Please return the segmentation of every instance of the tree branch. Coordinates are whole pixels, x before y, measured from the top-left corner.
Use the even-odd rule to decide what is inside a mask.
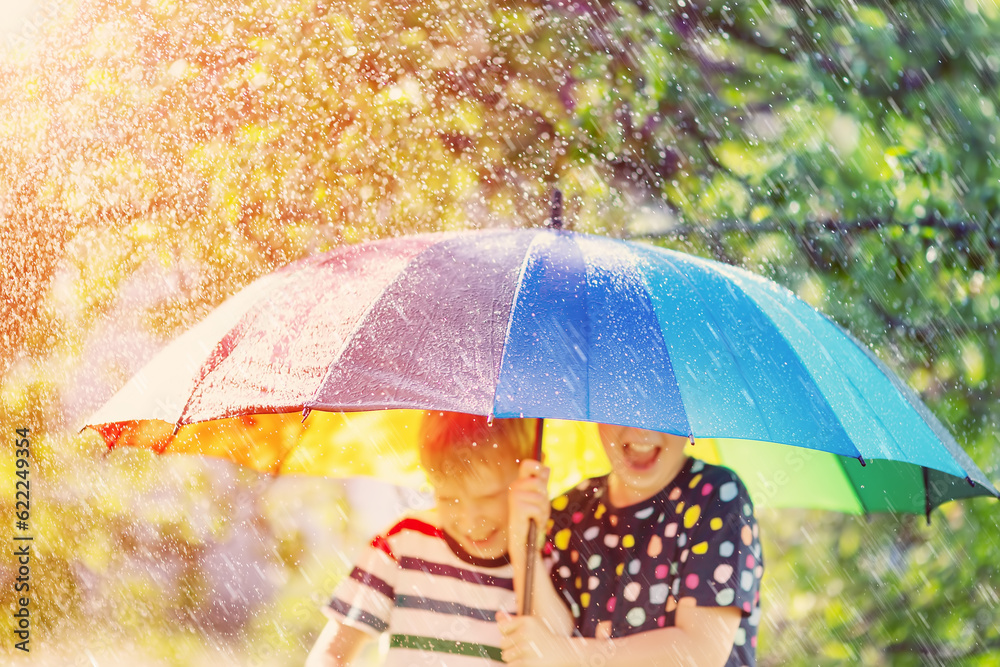
[[[984,231],[983,226],[976,222],[960,220],[945,220],[935,216],[928,216],[908,223],[892,221],[880,218],[871,218],[848,221],[831,219],[806,221],[800,226],[775,220],[757,224],[739,220],[730,220],[720,221],[710,226],[694,224],[676,227],[667,232],[639,235],[634,237],[653,239],[695,235],[718,236],[733,232],[783,232],[794,234],[826,232],[845,235],[867,231],[881,230],[896,227],[915,227],[921,229],[936,229],[949,232],[957,238],[963,238],[971,234]],[[995,247],[998,239],[989,239],[991,247]],[[724,167],[713,162],[713,166],[719,167],[729,173]]]

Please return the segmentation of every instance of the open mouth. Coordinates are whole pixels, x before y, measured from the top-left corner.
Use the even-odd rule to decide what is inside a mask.
[[[636,443],[626,442],[623,446],[623,450],[624,458],[629,467],[637,471],[643,471],[652,468],[656,463],[662,450],[659,445],[648,443]]]

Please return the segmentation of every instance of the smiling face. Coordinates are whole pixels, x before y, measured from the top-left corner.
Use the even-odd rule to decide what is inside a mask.
[[[534,420],[512,419],[496,419],[491,422],[484,417],[468,414],[433,411],[425,414],[421,427],[421,463],[433,486],[441,528],[471,555],[480,558],[495,558],[504,555],[507,549],[508,496],[509,485],[517,478],[519,461],[531,454],[536,424]]]
[[[619,507],[629,506],[652,497],[667,485],[682,468],[687,457],[684,453],[687,438],[670,434],[623,426],[600,424],[599,431],[602,443],[612,466],[612,472],[609,477],[609,491],[611,503]]]
[[[499,557],[507,553],[508,497],[508,488],[518,475],[518,464],[513,458],[497,455],[470,464],[458,474],[432,476],[437,507],[442,529],[465,549],[471,556],[490,559]]]

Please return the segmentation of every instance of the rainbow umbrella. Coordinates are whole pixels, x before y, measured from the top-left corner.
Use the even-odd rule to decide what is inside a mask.
[[[417,457],[411,443],[419,409],[437,409],[503,417],[541,417],[580,422],[625,424],[693,437],[696,455],[725,463],[741,474],[759,505],[818,507],[860,513],[887,511],[925,513],[944,501],[980,495],[999,497],[997,491],[915,394],[870,352],[838,326],[780,286],[735,267],[647,245],[552,229],[442,233],[402,237],[345,247],[294,263],[252,283],[166,347],[87,421],[111,448],[124,445],[223,456],[271,473],[409,475]],[[600,469],[601,457],[580,463],[593,434],[562,438],[570,454],[548,459],[553,465],[575,464],[581,476]],[[353,415],[388,409],[397,415]]]

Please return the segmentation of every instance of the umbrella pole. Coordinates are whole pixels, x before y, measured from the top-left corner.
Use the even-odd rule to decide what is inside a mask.
[[[531,615],[533,608],[533,581],[535,565],[537,558],[537,551],[534,547],[537,540],[538,526],[533,518],[529,522],[528,536],[526,545],[525,578],[523,592],[521,615]],[[540,418],[537,420],[534,456],[535,460],[541,461],[542,453],[542,438],[544,427],[544,420]]]

